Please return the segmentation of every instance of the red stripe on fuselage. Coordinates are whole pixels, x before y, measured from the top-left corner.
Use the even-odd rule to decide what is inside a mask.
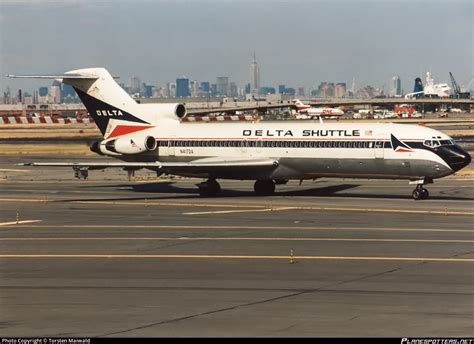
[[[397,152],[413,152],[413,150],[400,147],[398,147],[394,150]]]
[[[121,125],[117,125],[111,133],[107,138],[108,139],[119,136],[147,129],[154,127],[152,126],[141,126]]]

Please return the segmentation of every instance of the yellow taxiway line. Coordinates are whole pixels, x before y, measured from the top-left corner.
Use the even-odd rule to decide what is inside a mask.
[[[355,261],[359,260],[374,261],[420,261],[443,262],[474,262],[474,258],[450,258],[428,257],[380,257],[358,256],[291,256],[287,255],[283,256],[279,255],[197,255],[173,255],[167,254],[159,255],[113,254],[1,254],[0,259],[15,258],[57,258],[61,259],[74,258],[115,259],[201,259],[240,260],[322,260],[342,260]]]
[[[201,212],[187,212],[182,214],[185,215],[195,215],[214,214],[220,214],[233,213],[254,212],[270,212],[276,210],[280,211],[283,210],[290,210],[295,208],[293,207],[277,207],[273,208],[255,209],[230,210],[213,211]]]
[[[160,241],[336,241],[359,242],[395,242],[418,243],[474,243],[474,240],[464,240],[450,239],[446,240],[440,239],[405,239],[391,238],[387,239],[373,238],[311,238],[300,237],[298,238],[293,237],[5,237],[0,239],[0,241],[149,241],[153,240]]]
[[[297,210],[341,211],[362,212],[369,212],[417,214],[446,215],[455,215],[474,216],[474,212],[464,211],[453,211],[445,209],[434,210],[430,209],[423,210],[384,208],[361,208],[355,207],[305,206],[279,205],[274,207],[267,205],[222,204],[204,203],[169,203],[149,201],[134,202],[126,201],[83,201],[77,200],[71,201],[56,199],[58,200],[44,199],[27,199],[1,198],[0,202],[27,202],[32,203],[36,202],[40,203],[47,202],[63,202],[85,204],[100,204],[123,205],[165,206],[182,207],[203,207],[226,208],[239,208],[239,211],[220,211],[198,212],[187,212],[182,214],[187,215],[195,215],[218,214],[237,212],[268,211]],[[251,208],[249,209],[241,209],[243,208]]]
[[[362,212],[370,212],[395,213],[418,214],[425,214],[448,215],[457,215],[474,216],[474,212],[455,211],[441,210],[423,210],[401,209],[368,208],[340,207],[328,207],[306,206],[277,206],[273,208],[260,209],[256,210],[255,209],[241,210],[217,211],[193,212],[186,212],[182,215],[199,215],[218,214],[242,212],[274,211],[295,210],[308,210],[331,211]]]
[[[449,232],[474,233],[474,229],[454,229],[432,228],[404,228],[382,227],[378,228],[360,227],[355,227],[323,226],[319,227],[315,226],[312,227],[308,226],[240,226],[218,225],[213,226],[201,225],[115,225],[105,225],[101,224],[93,225],[30,225],[26,226],[16,225],[12,225],[17,222],[8,227],[14,228],[31,229],[103,229],[121,229],[125,230],[134,229],[165,230],[251,230],[306,230],[310,231],[321,230],[327,230],[335,232],[340,231],[399,231],[403,232],[407,231],[420,232]]]

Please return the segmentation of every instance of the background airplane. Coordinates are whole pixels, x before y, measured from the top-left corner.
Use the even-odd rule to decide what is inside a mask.
[[[305,115],[311,118],[314,117],[333,117],[331,116],[338,117],[344,115],[344,111],[340,109],[336,108],[326,107],[312,107],[309,105],[305,104],[298,99],[292,101],[294,102],[297,113],[297,118],[299,116],[303,118],[301,115]]]

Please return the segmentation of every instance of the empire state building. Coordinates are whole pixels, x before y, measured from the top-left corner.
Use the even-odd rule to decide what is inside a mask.
[[[251,93],[256,94],[254,93],[258,93],[260,86],[260,77],[259,68],[256,59],[256,55],[254,52],[254,59],[250,66],[250,85]]]

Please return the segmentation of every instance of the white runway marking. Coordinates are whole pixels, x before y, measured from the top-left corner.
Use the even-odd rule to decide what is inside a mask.
[[[31,170],[14,169],[13,169],[0,169],[0,172],[31,172]]]
[[[24,220],[22,221],[18,221],[6,222],[0,223],[0,226],[5,226],[21,224],[25,224],[32,223],[40,222],[43,220]]]

